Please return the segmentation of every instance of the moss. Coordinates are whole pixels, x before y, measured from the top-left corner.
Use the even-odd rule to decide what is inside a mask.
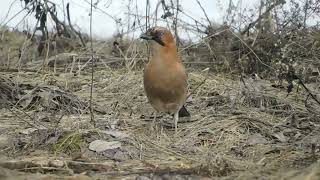
[[[60,153],[72,154],[76,152],[80,152],[81,150],[81,146],[84,142],[83,138],[81,133],[77,132],[72,132],[62,136],[58,142],[58,143],[53,146],[53,150],[55,154]]]

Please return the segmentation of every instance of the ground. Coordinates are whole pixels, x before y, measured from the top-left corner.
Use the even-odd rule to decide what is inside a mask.
[[[320,116],[319,105],[310,98],[306,100],[307,94],[300,86],[295,85],[295,90],[288,95],[285,88],[271,87],[275,82],[249,77],[236,77],[188,68],[190,90],[192,94],[185,105],[191,114],[191,118],[182,118],[178,125],[178,134],[174,133],[171,117],[164,114],[158,117],[157,123],[153,124],[153,111],[144,94],[142,80],[142,70],[130,70],[122,68],[99,67],[94,73],[93,100],[94,123],[90,119],[89,106],[91,74],[89,70],[84,70],[79,73],[62,73],[26,71],[1,73],[1,88],[3,103],[0,115],[0,158],[0,178],[11,179],[100,179],[108,178],[119,179],[309,179],[320,179],[320,149]],[[314,92],[319,92],[319,84],[306,84]]]

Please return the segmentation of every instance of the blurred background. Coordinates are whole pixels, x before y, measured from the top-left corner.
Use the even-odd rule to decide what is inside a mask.
[[[12,64],[17,65],[15,61],[19,60],[18,64],[36,60],[43,54],[49,56],[56,55],[62,52],[79,50],[85,48],[90,38],[90,27],[92,31],[92,38],[96,40],[94,48],[98,54],[105,53],[103,59],[110,60],[110,54],[114,57],[123,55],[136,57],[134,63],[139,65],[140,51],[139,47],[131,46],[133,42],[137,41],[139,35],[149,27],[158,25],[168,27],[175,34],[177,43],[186,63],[194,63],[195,65],[208,64],[217,71],[229,71],[237,73],[262,73],[267,77],[270,70],[282,72],[281,68],[289,69],[295,66],[298,73],[313,73],[318,65],[318,44],[314,42],[319,38],[319,1],[286,0],[222,1],[197,0],[193,1],[171,1],[123,0],[119,1],[103,0],[93,2],[92,19],[92,25],[90,26],[91,6],[88,0],[73,1],[61,0],[52,1],[24,0],[7,1],[3,0],[0,13],[1,28],[10,31],[23,32],[29,34],[28,38],[18,47],[11,47],[10,51]],[[101,44],[102,40],[109,43]],[[54,46],[49,50],[49,46]]]

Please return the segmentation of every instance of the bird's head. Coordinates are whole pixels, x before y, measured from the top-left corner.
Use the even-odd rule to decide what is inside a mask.
[[[159,45],[163,47],[175,46],[175,40],[173,36],[170,31],[166,28],[162,27],[154,27],[149,29],[144,33],[140,35],[140,38],[147,40],[151,42],[151,44],[156,44],[152,46],[159,46]]]

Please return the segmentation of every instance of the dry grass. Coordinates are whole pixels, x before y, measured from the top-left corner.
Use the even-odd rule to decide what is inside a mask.
[[[198,69],[188,68],[190,92],[194,92],[186,105],[192,115],[191,119],[179,123],[178,132],[175,136],[170,117],[164,115],[160,117],[167,123],[161,125],[159,121],[154,126],[151,120],[153,111],[149,104],[143,91],[142,72],[138,64],[143,64],[144,51],[137,51],[142,48],[135,43],[129,44],[130,50],[111,58],[102,50],[112,48],[107,42],[96,42],[96,55],[99,60],[94,75],[93,93],[96,127],[91,124],[87,105],[90,95],[91,74],[88,69],[88,54],[84,51],[60,54],[49,58],[48,69],[40,72],[41,64],[29,63],[19,72],[2,72],[0,80],[1,102],[13,102],[9,107],[1,109],[0,138],[9,140],[0,142],[0,152],[4,159],[0,161],[1,167],[27,173],[40,172],[44,174],[54,174],[52,178],[77,175],[84,172],[86,176],[97,178],[115,178],[147,176],[153,178],[169,176],[175,178],[196,178],[205,177],[227,179],[320,179],[319,170],[320,135],[319,122],[320,118],[319,105],[312,100],[306,100],[307,93],[297,85],[289,96],[285,89],[273,88],[271,81],[244,77],[242,82],[239,77],[211,72],[208,74]],[[123,144],[120,149],[99,153],[89,150],[88,145],[96,139],[110,141],[119,141]],[[30,101],[31,108],[26,108],[18,103],[26,92],[34,92],[37,101]],[[315,95],[319,97],[319,84],[306,84]],[[110,130],[115,131],[117,135],[105,133]],[[63,162],[58,167],[54,160]],[[53,99],[47,97],[58,97],[59,101]],[[205,83],[196,89],[205,79]],[[42,97],[38,94],[48,94]],[[51,103],[56,103],[53,109]]]
[[[240,80],[233,80],[222,75],[210,74],[207,79],[205,84],[198,88],[192,96],[192,101],[188,102],[187,107],[192,112],[192,117],[189,122],[179,123],[179,132],[175,136],[172,128],[164,126],[162,130],[160,125],[153,127],[149,117],[153,111],[147,101],[143,91],[141,71],[128,71],[124,69],[106,69],[95,72],[94,97],[95,102],[104,108],[106,114],[96,114],[97,127],[95,128],[88,124],[90,120],[89,116],[84,114],[76,114],[62,118],[58,126],[59,131],[75,131],[76,135],[82,134],[82,138],[77,140],[87,144],[96,139],[106,139],[99,131],[111,128],[113,122],[116,130],[130,135],[129,139],[124,140],[124,146],[122,151],[131,154],[120,161],[129,162],[135,160],[140,160],[156,167],[174,169],[179,173],[178,169],[189,169],[188,173],[205,176],[237,179],[260,178],[271,179],[295,177],[297,173],[302,171],[306,177],[319,177],[314,170],[318,170],[317,160],[319,156],[319,141],[314,138],[319,136],[319,114],[312,114],[305,108],[304,101],[304,92],[295,93],[286,98],[286,91],[271,88],[269,82],[253,82],[247,78],[247,84],[256,89],[245,88]],[[83,99],[89,99],[89,74],[84,73],[80,76],[72,78],[71,82],[77,82],[82,88],[77,87],[73,93]],[[189,82],[191,90],[206,77],[204,73],[189,70]],[[32,77],[34,84],[41,83],[42,75],[34,73],[29,73],[16,79],[20,83],[28,83]],[[67,136],[62,136],[55,147],[60,147],[59,152],[73,151],[63,141]],[[86,144],[81,147],[82,156],[87,159],[95,159],[97,155],[88,152]],[[30,156],[23,152],[30,152],[30,146],[18,151],[22,154],[21,158]],[[9,114],[12,118],[10,123],[2,123],[10,126],[17,122],[13,116]],[[62,83],[58,76],[53,76],[57,84]],[[37,146],[47,147],[46,139]],[[315,155],[311,150],[314,145],[316,146]],[[311,104],[314,109],[318,109],[317,104]],[[16,130],[26,128],[25,124]],[[99,157],[104,159],[106,157],[100,153]],[[138,168],[137,173],[141,171],[142,167]],[[49,124],[54,122],[41,122]],[[76,152],[80,146],[77,145]],[[262,86],[265,88],[256,88]],[[293,124],[293,115],[295,119]]]

